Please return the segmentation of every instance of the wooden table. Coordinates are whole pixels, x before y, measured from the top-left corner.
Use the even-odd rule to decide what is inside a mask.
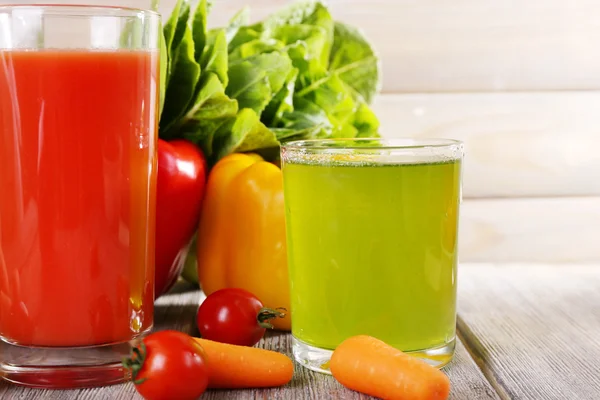
[[[475,264],[460,266],[459,281],[458,345],[455,359],[444,369],[452,381],[451,399],[525,399],[540,400],[544,399],[585,400],[600,399],[600,274],[600,265],[506,265]],[[282,400],[305,399],[367,399],[367,397],[343,388],[332,377],[315,373],[297,366],[293,381],[285,387],[265,390],[208,391],[202,399],[278,399]],[[96,389],[64,391],[50,391],[36,390],[0,383],[0,399],[38,399],[71,400],[113,399],[117,400],[140,399],[131,383]],[[194,318],[201,293],[185,285],[179,285],[174,291],[157,302],[157,329],[176,328],[192,334],[196,333]],[[258,345],[291,355],[289,334],[271,333]]]

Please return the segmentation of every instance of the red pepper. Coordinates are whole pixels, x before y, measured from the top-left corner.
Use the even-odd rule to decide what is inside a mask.
[[[174,284],[180,274],[186,260],[191,241],[197,229],[205,189],[207,165],[205,157],[200,149],[190,141],[180,139],[166,142],[159,138],[158,143],[158,172],[157,176],[155,266],[155,299],[167,292]]]

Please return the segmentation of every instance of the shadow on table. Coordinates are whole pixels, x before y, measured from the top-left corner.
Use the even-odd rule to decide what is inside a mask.
[[[169,329],[175,329],[197,337],[200,335],[196,323],[196,316],[198,305],[192,304],[159,304],[155,306],[155,324],[154,331],[157,331]]]

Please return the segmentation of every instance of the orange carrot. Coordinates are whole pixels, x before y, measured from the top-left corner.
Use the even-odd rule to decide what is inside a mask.
[[[294,370],[293,364],[290,358],[281,353],[253,347],[233,345],[204,339],[196,338],[205,351],[209,372],[209,388],[226,388],[230,389],[245,388],[272,387],[285,385],[291,380]]]
[[[362,335],[349,338],[342,343],[334,350],[330,363],[330,369],[335,379],[347,388],[376,397],[389,400],[443,400],[448,398],[450,390],[450,382],[447,376],[439,370],[418,359],[404,353],[373,337]]]

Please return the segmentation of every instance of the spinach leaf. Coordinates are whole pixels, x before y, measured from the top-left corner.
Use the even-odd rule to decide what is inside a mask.
[[[207,21],[208,11],[207,0],[199,0],[196,10],[193,17],[192,28],[193,33],[194,49],[194,55],[196,62],[200,62],[200,59],[203,54],[206,45],[207,37]]]
[[[225,127],[230,126],[231,122],[235,120],[235,116],[231,118],[213,119],[201,121],[192,126],[189,126],[182,130],[182,137],[196,144],[201,148],[210,165],[214,165],[215,160],[214,149],[213,151],[215,137],[219,131]]]
[[[179,48],[188,28],[188,21],[190,13],[190,8],[188,0],[178,0],[173,11],[164,28],[164,32],[168,57],[167,70],[167,88],[174,72],[174,67],[177,49]]]
[[[215,31],[211,31],[208,36],[206,45],[200,61],[202,71],[215,73],[219,78],[225,88],[228,84],[228,60],[226,34],[224,29],[220,29]]]
[[[326,68],[328,65],[330,52],[334,36],[334,21],[327,7],[320,1],[309,0],[295,3],[267,17],[262,24],[263,35],[268,37],[282,27],[287,26],[310,25],[322,28],[325,36],[325,41],[319,56],[320,63]]]
[[[310,86],[297,93],[297,96],[303,98],[321,108],[327,115],[333,127],[332,132],[332,137],[354,137],[352,130],[347,124],[351,119],[357,107],[353,97],[344,85],[343,81],[336,75],[331,75],[314,83]]]
[[[236,115],[238,108],[237,101],[231,99],[225,95],[223,85],[217,75],[212,72],[207,72],[202,75],[198,88],[199,88],[194,101],[188,111],[179,120],[174,129],[182,128],[187,131],[190,131],[191,127],[195,126],[200,122],[206,120],[213,120],[232,117]]]
[[[276,28],[273,32],[272,37],[282,42],[286,45],[292,45],[301,42],[305,44],[306,51],[304,55],[305,59],[316,59],[321,66],[323,64],[320,59],[323,50],[326,46],[327,38],[327,33],[322,27],[300,24],[298,25],[286,25]]]
[[[379,130],[379,122],[374,112],[368,107],[366,103],[362,102],[359,106],[354,116],[353,125],[358,131],[356,136],[365,138],[368,137],[379,137],[378,128]]]
[[[258,54],[282,50],[285,47],[283,43],[274,39],[256,39],[242,44],[233,50],[229,55],[229,59],[231,63],[245,59],[253,56]]]
[[[230,53],[234,51],[238,47],[244,44],[254,40],[260,39],[261,35],[260,32],[250,27],[240,27],[237,32],[231,40],[228,40],[228,52]]]
[[[304,131],[317,127],[321,137],[330,136],[333,127],[326,112],[320,107],[314,103],[302,97],[294,97],[294,110],[283,114],[278,126],[279,127],[296,131]]]
[[[226,35],[227,43],[231,42],[238,32],[241,27],[248,25],[250,18],[249,6],[245,6],[232,17],[226,29]]]
[[[183,38],[178,49],[174,54],[172,75],[170,81],[167,86],[164,108],[160,123],[160,128],[168,138],[171,126],[186,112],[196,90],[196,86],[200,77],[200,67],[194,58],[194,46],[192,32],[187,23]]]
[[[288,55],[284,53],[272,52],[257,55],[244,60],[229,65],[229,83],[226,89],[226,94],[231,98],[237,98],[240,108],[249,108],[255,111],[259,116],[271,99],[283,86],[292,68],[292,64]]]
[[[275,96],[271,100],[261,115],[261,121],[268,126],[277,126],[277,124],[281,119],[285,112],[292,112],[294,108],[293,100],[295,88],[295,83],[299,72],[297,68],[292,68],[283,86]]]
[[[297,98],[302,98],[307,101],[322,109],[331,124],[331,137],[355,137],[359,135],[364,136],[377,136],[378,122],[374,115],[359,94],[354,94],[352,87],[348,85],[336,74],[329,76],[314,83],[310,86],[297,93]]]
[[[159,118],[161,117],[163,112],[166,93],[167,81],[168,52],[166,46],[166,42],[162,29],[159,35],[160,35],[160,55],[159,78]]]
[[[311,58],[308,55],[308,47],[306,43],[302,41],[299,41],[292,45],[288,45],[286,49],[289,56],[292,60],[293,66],[299,70],[299,73],[296,84],[296,90],[301,90],[309,86],[314,82],[327,77],[328,72],[320,63],[317,59]]]
[[[341,79],[349,85],[362,96],[369,105],[380,88],[380,75],[379,60],[373,49],[362,33],[358,29],[336,21],[333,45],[331,52],[329,67],[331,73],[337,73]]]
[[[277,147],[279,143],[274,133],[265,126],[259,119],[258,115],[252,109],[242,109],[235,119],[231,119],[227,124],[221,126],[214,136],[212,160],[215,162],[227,155],[236,152],[248,152],[266,148]]]

